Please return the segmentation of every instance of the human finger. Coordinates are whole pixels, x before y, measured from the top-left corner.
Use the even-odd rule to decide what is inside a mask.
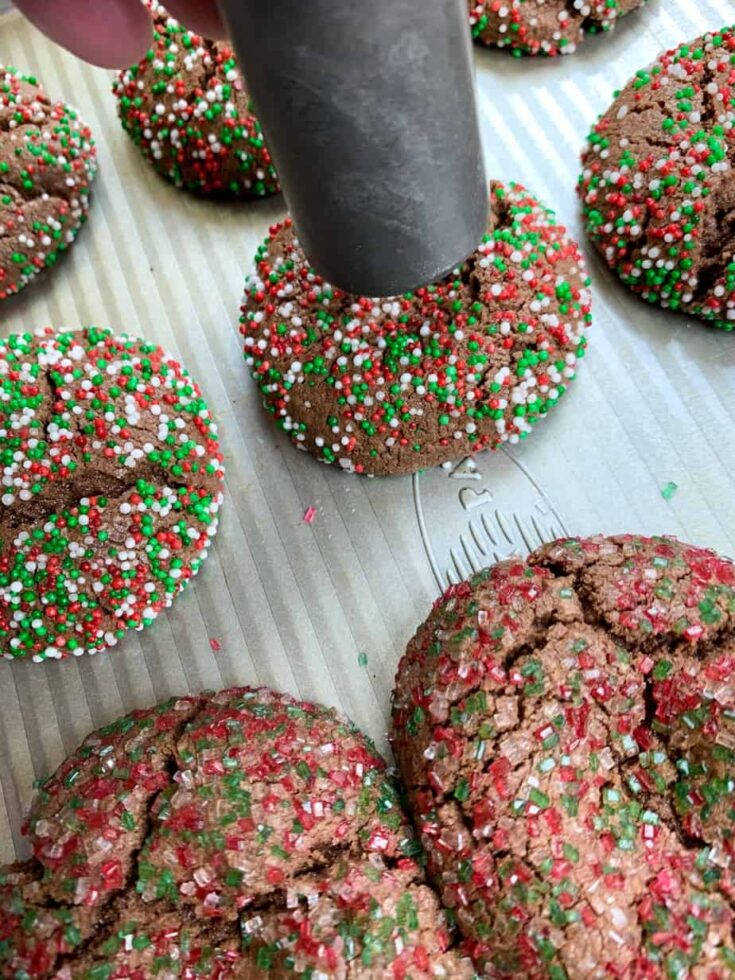
[[[83,0],[14,0],[16,6],[33,24],[54,41],[86,61],[105,68],[119,68],[139,61],[151,44],[151,20],[148,12],[140,0]]]

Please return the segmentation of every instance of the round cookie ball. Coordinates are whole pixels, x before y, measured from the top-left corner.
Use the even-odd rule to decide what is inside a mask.
[[[604,259],[626,285],[648,302],[699,317],[729,332],[735,327],[735,185],[729,164],[735,117],[735,29],[727,28],[661,54],[652,65],[636,74],[593,128],[582,155],[583,170],[578,187],[588,233]]]
[[[735,970],[733,857],[735,840],[735,565],[710,551],[665,538],[622,537],[563,540],[537,550],[527,561],[508,560],[449,590],[410,643],[397,675],[393,713],[394,751],[428,858],[428,872],[444,904],[453,910],[476,968],[492,978],[702,978],[724,980]]]
[[[474,254],[445,280],[397,297],[380,299],[349,295],[323,281],[309,266],[289,220],[273,227],[256,257],[256,272],[247,280],[240,321],[247,363],[263,395],[266,408],[299,448],[349,471],[379,475],[406,474],[472,453],[524,439],[565,393],[585,349],[591,302],[584,260],[579,249],[549,212],[519,184],[492,184],[489,229]]]
[[[166,608],[197,571],[216,530],[223,485],[223,469],[216,428],[199,389],[187,372],[155,344],[92,327],[76,332],[45,330],[34,334],[13,334],[0,341],[0,651],[5,658],[32,657],[34,661],[96,652],[117,642],[127,629],[149,625],[161,609]]]
[[[515,56],[543,54],[551,56],[573,53],[587,32],[592,33],[611,31],[621,16],[643,5],[646,0],[467,0],[470,13],[470,21],[473,38],[485,44],[509,49]]]
[[[1,976],[95,980],[100,977],[225,977],[242,978],[333,977],[345,980],[381,980],[473,977],[472,965],[451,948],[445,918],[415,859],[417,850],[395,789],[371,743],[347,720],[332,710],[263,689],[242,688],[172,700],[149,710],[138,711],[93,734],[42,785],[25,827],[33,849],[33,860],[0,868],[0,968]]]
[[[96,173],[96,152],[90,131],[74,109],[61,102],[52,102],[36,79],[9,67],[0,68],[0,128],[2,135],[0,146],[0,300],[4,300],[20,291],[41,271],[54,265],[60,256],[74,241],[89,211],[91,185]]]
[[[124,129],[156,171],[176,185],[201,195],[245,199],[261,197],[279,192],[277,176],[258,121],[254,113],[232,49],[225,42],[210,42],[189,31],[171,17],[157,0],[146,0],[154,19],[153,44],[147,55],[139,64],[119,73],[113,84],[113,92],[118,100],[118,112]]]

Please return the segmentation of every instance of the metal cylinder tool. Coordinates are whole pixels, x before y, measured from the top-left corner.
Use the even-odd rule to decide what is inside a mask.
[[[330,282],[350,292],[375,296],[395,295],[442,277],[475,249],[486,227],[488,200],[476,113],[470,38],[465,0],[220,0],[300,241],[313,267]]]

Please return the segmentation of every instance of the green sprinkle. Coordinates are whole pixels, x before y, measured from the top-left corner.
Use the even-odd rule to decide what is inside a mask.
[[[661,495],[663,499],[667,501],[671,500],[678,490],[678,486],[674,481],[670,481],[665,484],[661,490]]]

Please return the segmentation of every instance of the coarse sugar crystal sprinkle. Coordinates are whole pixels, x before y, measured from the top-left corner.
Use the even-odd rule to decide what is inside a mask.
[[[25,828],[34,854],[32,860],[0,868],[0,974],[15,978],[93,980],[163,976],[184,978],[337,977],[353,980],[469,980],[475,974],[468,959],[456,952],[444,913],[423,878],[419,854],[394,783],[369,740],[338,712],[264,689],[241,688],[171,700],[149,710],[139,710],[94,733],[41,785]]]
[[[735,969],[735,834],[735,564],[715,553],[667,538],[625,536],[561,540],[536,550],[527,561],[506,560],[449,589],[414,636],[398,669],[394,697],[393,745],[413,817],[427,852],[429,878],[454,916],[479,973],[500,980],[587,980],[591,977],[727,979]]]

